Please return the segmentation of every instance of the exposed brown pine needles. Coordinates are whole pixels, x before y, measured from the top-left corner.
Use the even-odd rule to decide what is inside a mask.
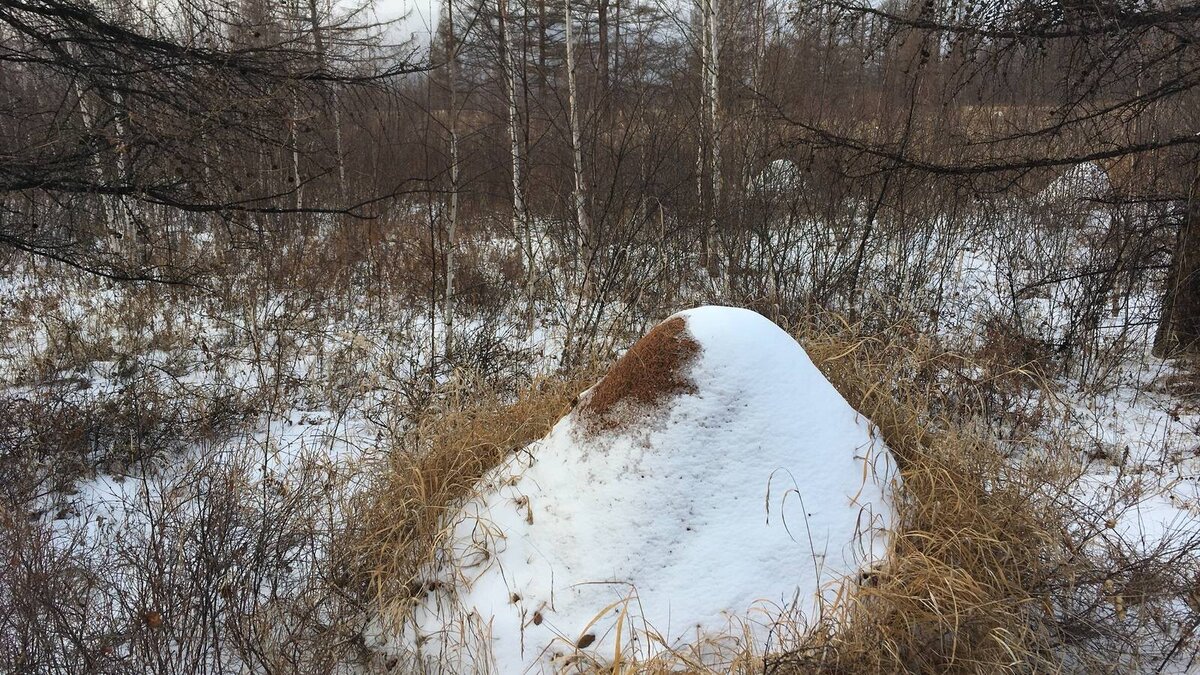
[[[631,416],[660,405],[667,399],[682,393],[695,393],[696,387],[687,374],[687,368],[700,352],[701,347],[687,331],[686,320],[681,317],[674,317],[657,325],[631,347],[611,368],[581,402],[576,416],[588,431],[595,432],[619,428],[631,422]]]

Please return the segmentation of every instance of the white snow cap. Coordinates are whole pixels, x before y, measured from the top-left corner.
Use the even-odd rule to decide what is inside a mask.
[[[757,190],[772,193],[791,192],[802,188],[804,183],[803,172],[795,163],[787,159],[776,159],[766,166],[762,172],[752,178],[747,186],[752,190]]]
[[[1100,199],[1112,192],[1112,185],[1107,171],[1100,164],[1093,162],[1084,162],[1069,167],[1043,189],[1039,195],[1040,200],[1047,203],[1058,201],[1074,202],[1079,200]]]
[[[625,662],[703,642],[705,646],[691,655],[717,667],[748,638],[759,652],[777,645],[773,627],[781,616],[811,616],[821,598],[828,600],[841,581],[883,555],[890,514],[886,490],[895,473],[890,452],[869,432],[868,423],[833,388],[794,339],[768,319],[750,310],[709,306],[681,312],[651,331],[542,439],[487,476],[476,496],[453,519],[453,559],[437,572],[443,583],[417,606],[409,641],[423,651],[426,671],[548,674],[612,661],[619,649]]]

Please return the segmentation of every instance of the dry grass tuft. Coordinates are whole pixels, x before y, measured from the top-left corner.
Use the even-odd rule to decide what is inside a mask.
[[[420,573],[436,558],[446,535],[444,519],[473,492],[478,479],[512,453],[547,434],[554,424],[569,411],[579,392],[595,381],[596,370],[584,368],[570,376],[540,378],[511,399],[507,393],[491,389],[470,378],[455,380],[443,388],[443,406],[424,415],[398,437],[385,465],[374,470],[376,482],[356,504],[351,537],[351,569],[363,589],[377,600],[385,616],[401,617],[411,602],[426,587]]]
[[[1181,403],[1192,409],[1200,408],[1200,358],[1194,358],[1186,359],[1182,358],[1176,360],[1176,367],[1174,371],[1163,376],[1159,383],[1162,390],[1180,399]]]
[[[792,649],[767,660],[781,672],[1125,672],[1181,645],[1161,642],[1160,624],[1192,621],[1178,614],[1194,571],[1179,550],[1138,553],[1107,534],[1111,515],[1090,511],[1076,500],[1081,472],[1078,450],[1025,436],[1021,443],[1033,449],[1018,456],[1007,450],[980,423],[1006,411],[988,409],[992,381],[973,378],[980,365],[900,326],[873,336],[861,335],[856,328],[842,324],[808,333],[804,346],[821,369],[855,408],[870,418],[901,463],[904,483],[896,496],[897,514],[889,558],[881,572],[843,596]],[[1031,387],[1045,388],[1043,401],[1055,398],[1037,373],[1014,368],[1003,375],[1023,377]],[[1138,611],[1125,612],[1134,595],[1126,590],[1151,575],[1155,594],[1137,593]],[[1183,545],[1196,552],[1197,541]]]
[[[699,354],[701,347],[688,333],[685,318],[675,317],[658,324],[628,350],[612,367],[581,402],[576,417],[591,433],[618,428],[629,422],[630,407],[642,410],[655,407],[666,399],[682,393],[695,393],[696,387],[684,371]]]

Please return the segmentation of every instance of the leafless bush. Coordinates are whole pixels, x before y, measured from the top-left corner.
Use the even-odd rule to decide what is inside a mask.
[[[264,448],[246,447],[198,454],[171,473],[146,470],[117,484],[80,522],[82,527],[69,527],[7,511],[4,526],[3,610],[0,614],[0,640],[5,668],[23,672],[75,672],[82,663],[92,672],[222,672],[231,668],[325,674],[352,663],[370,665],[372,656],[360,638],[367,619],[337,562],[338,534],[343,526],[339,504],[350,476],[349,468],[331,463],[323,453],[302,453],[286,466],[266,466]]]

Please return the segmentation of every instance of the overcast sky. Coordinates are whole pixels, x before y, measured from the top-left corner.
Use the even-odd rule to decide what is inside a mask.
[[[395,24],[388,33],[392,40],[399,41],[414,37],[425,46],[429,43],[429,37],[435,29],[440,5],[439,0],[376,0],[376,12],[380,21],[390,21],[406,17]]]

